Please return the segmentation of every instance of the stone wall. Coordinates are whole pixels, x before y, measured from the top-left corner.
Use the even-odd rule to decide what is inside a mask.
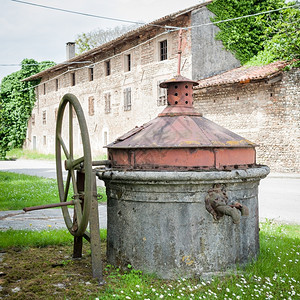
[[[283,172],[300,173],[300,69],[298,68],[284,73],[272,80],[266,81],[243,83],[196,89],[194,94],[195,106],[205,117],[230,130],[258,144],[257,151],[257,163],[269,165],[271,172]]]
[[[111,43],[103,50],[85,56],[84,60],[94,62],[93,75],[94,79],[90,81],[89,64],[73,64],[52,72],[48,72],[43,78],[37,89],[37,99],[28,128],[25,148],[34,149],[43,153],[54,153],[56,112],[58,108],[60,99],[67,93],[72,93],[80,100],[88,126],[93,156],[107,152],[103,147],[136,126],[140,126],[154,118],[163,110],[165,103],[158,101],[158,82],[174,77],[177,71],[178,31],[172,31],[168,32],[163,28],[152,27],[152,29],[141,29],[139,33],[129,38],[125,42]],[[222,43],[215,40],[216,26],[209,26],[205,29],[201,27],[190,30],[183,30],[181,75],[190,78],[197,79],[231,69],[239,64],[230,53],[222,49]],[[171,20],[169,25],[180,27],[187,27],[208,22],[211,14],[205,7],[182,15],[178,15]],[[160,42],[167,39],[168,46],[168,60],[159,61],[159,48]],[[74,130],[75,136],[74,143],[75,151],[79,152],[82,147],[80,135],[78,131],[78,124],[74,121]],[[131,88],[131,108],[127,110],[124,104],[124,90]],[[105,76],[105,62],[110,58],[111,75]],[[110,94],[111,103],[109,112],[105,110],[106,94]],[[129,53],[131,57],[131,71],[126,71],[126,57]],[[67,124],[64,125],[63,132],[67,131]],[[94,103],[92,110],[89,103]],[[75,78],[75,84],[71,83]]]
[[[66,67],[55,73],[50,73],[49,77],[44,76],[37,90],[37,101],[32,113],[32,118],[29,122],[25,147],[29,149],[34,149],[43,153],[54,153],[56,113],[58,108],[60,99],[67,93],[73,93],[81,103],[88,126],[93,156],[107,152],[103,147],[136,126],[140,126],[154,118],[163,110],[165,104],[158,103],[158,82],[172,78],[176,74],[177,64],[178,31],[165,33],[164,29],[156,28],[130,41],[109,49],[90,58],[94,63],[93,80],[90,81],[89,68],[79,64]],[[189,31],[183,31],[182,60],[184,64],[182,68],[182,75],[191,78],[191,40]],[[78,130],[78,125],[74,117],[74,143],[75,151],[79,154],[82,147],[80,134]],[[168,60],[159,61],[159,43],[167,39],[168,47]],[[131,110],[124,109],[124,91],[127,87],[131,89]],[[184,15],[177,19],[175,26],[190,26],[190,16]],[[110,92],[111,108],[109,112],[105,112],[105,96]],[[131,71],[126,71],[125,62],[127,54],[131,54]],[[106,59],[110,59],[111,75],[105,76],[105,63]],[[93,115],[88,103],[94,102]],[[67,121],[62,131],[67,133]],[[72,85],[72,78],[75,73],[75,85]],[[46,124],[42,118],[46,113]]]
[[[193,80],[198,80],[219,74],[240,66],[240,63],[231,52],[225,50],[221,41],[214,38],[220,29],[216,26],[198,26],[196,25],[211,23],[211,18],[215,15],[205,7],[199,9],[192,12],[191,21],[192,26],[196,26],[192,28],[192,64],[193,68],[192,75]]]

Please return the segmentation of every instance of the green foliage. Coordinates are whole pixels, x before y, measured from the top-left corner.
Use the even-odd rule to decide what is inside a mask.
[[[27,124],[33,108],[35,100],[35,93],[33,87],[39,83],[38,80],[27,82],[22,82],[22,80],[51,66],[55,65],[55,63],[46,61],[39,63],[32,59],[24,59],[20,70],[9,75],[4,78],[1,83],[0,96],[0,158],[5,158],[6,152],[11,149],[17,147],[21,147],[26,137]]]
[[[296,67],[300,67],[300,9],[288,9],[282,11],[280,20],[274,21],[273,19],[270,23],[270,26],[265,30],[266,39],[264,43],[264,49],[251,59],[247,64],[250,65],[263,65],[279,60],[292,61],[292,66]]]
[[[258,55],[257,61],[264,64],[272,62],[279,59],[288,60],[299,57],[299,9],[294,8],[290,8],[271,13],[255,16],[233,21],[216,24],[220,29],[217,38],[222,41],[225,48],[235,54],[236,58],[243,64],[247,62],[257,55]],[[286,4],[284,0],[267,0],[263,1],[253,0],[245,0],[241,1],[235,0],[216,0],[207,7],[216,15],[212,20],[217,21],[248,15],[255,14],[260,12],[278,9],[295,3]]]

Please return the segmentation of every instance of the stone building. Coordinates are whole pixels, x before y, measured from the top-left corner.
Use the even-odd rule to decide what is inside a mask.
[[[256,149],[257,153],[257,162],[268,165],[272,172],[287,172],[300,173],[300,69],[296,68],[289,71],[284,71],[286,63],[280,61],[265,66],[257,67],[239,67],[215,76],[210,77],[199,81],[199,86],[195,88],[194,97],[194,105],[205,117],[259,145]]]
[[[211,23],[210,18],[213,14],[207,9],[208,1],[164,17],[130,32],[114,40],[75,57],[69,56],[67,61],[30,77],[25,80],[42,79],[36,90],[37,100],[29,121],[25,148],[34,149],[43,153],[54,153],[56,115],[60,100],[65,93],[72,93],[80,100],[87,121],[93,156],[106,152],[103,147],[127,131],[152,119],[161,112],[166,104],[166,90],[159,88],[159,82],[172,78],[177,72],[178,27],[183,27],[182,59],[181,74],[195,80],[218,74],[241,65],[230,52],[224,50],[221,42],[215,40],[215,35],[218,28],[214,25],[198,27],[196,25]],[[82,148],[80,134],[74,120],[75,132],[74,148],[77,153]],[[74,53],[74,44],[69,42],[68,49]]]

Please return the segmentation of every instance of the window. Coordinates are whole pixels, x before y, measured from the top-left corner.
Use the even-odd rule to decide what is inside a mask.
[[[89,81],[93,81],[94,79],[94,69],[95,68],[91,67],[89,69]]]
[[[46,125],[46,120],[47,122],[46,117],[46,111],[43,111],[42,114],[42,124],[45,125]]]
[[[104,94],[105,104],[105,113],[110,113],[111,111],[111,95],[110,93],[106,93]]]
[[[128,88],[124,89],[124,111],[128,111],[131,110],[131,88]]]
[[[37,101],[38,99],[39,101],[39,93],[40,91],[37,85],[35,92]]]
[[[93,116],[94,114],[94,96],[93,98],[92,96],[88,98],[88,112],[90,116]]]
[[[131,71],[131,54],[127,54],[129,55],[125,55],[125,63],[124,61],[125,65],[125,72]]]
[[[76,83],[75,78],[75,73],[71,73],[71,85],[74,86],[75,86]]]
[[[103,133],[103,144],[106,145],[108,144],[108,133],[109,132],[105,131]]]
[[[43,137],[43,145],[46,145],[47,143],[47,139],[45,135]]]
[[[165,80],[162,80],[157,82],[157,106],[162,106],[167,104],[167,89],[165,88],[161,88],[159,85],[160,83],[164,81]]]
[[[55,120],[57,120],[58,108],[55,108]]]
[[[109,60],[105,62],[105,75],[107,76],[111,75],[111,69],[110,60]]]
[[[43,87],[43,93],[45,96],[46,92],[46,84],[44,82]]]
[[[31,121],[32,126],[36,125],[35,124],[35,114],[32,114]]]
[[[35,136],[33,136],[32,150],[36,150],[37,137]]]
[[[166,60],[167,58],[167,40],[163,40],[165,41],[161,41],[159,44],[160,61]]]
[[[57,78],[55,81],[55,86],[57,92],[59,87],[59,82]]]

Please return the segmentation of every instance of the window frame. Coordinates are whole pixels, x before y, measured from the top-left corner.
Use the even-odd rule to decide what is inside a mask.
[[[47,112],[48,111],[44,110],[42,112],[42,124],[45,125],[47,124]]]
[[[124,88],[123,92],[124,102],[124,111],[130,111],[132,106],[132,98],[131,87],[126,87],[128,88]]]
[[[105,60],[105,76],[110,76],[111,74],[111,60],[107,60],[106,62]]]
[[[157,106],[165,106],[167,103],[167,90],[166,88],[162,88],[158,85],[163,82],[167,80],[160,80],[158,81],[157,82]]]
[[[94,67],[90,67],[88,68],[89,70],[89,81],[93,81],[94,79]]]
[[[95,109],[94,105],[95,101],[93,100],[95,100],[93,96],[90,96],[88,99],[88,112],[89,116],[93,116],[95,113]]]
[[[162,40],[161,39],[158,43],[159,46],[158,47],[159,61],[163,61],[168,59],[168,40],[166,39]]]
[[[35,126],[35,114],[33,113],[31,117],[31,125],[34,126]]]
[[[124,56],[124,71],[127,72],[131,72],[132,68],[132,54],[130,53],[126,54]]]
[[[59,81],[57,78],[55,81],[55,90],[58,91],[59,87]]]
[[[76,79],[75,72],[72,72],[71,75],[71,86],[75,86],[76,84]]]
[[[106,114],[107,114],[111,112],[111,94],[110,92],[106,92],[105,94],[104,92],[104,104],[105,102],[104,110]]]

